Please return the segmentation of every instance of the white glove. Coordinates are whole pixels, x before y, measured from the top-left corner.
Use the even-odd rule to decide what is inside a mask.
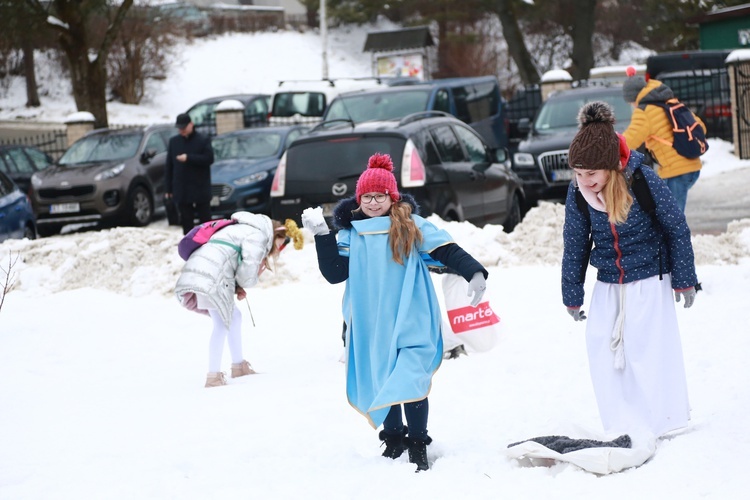
[[[467,296],[473,296],[473,297],[470,303],[472,307],[476,307],[480,303],[486,289],[486,281],[482,272],[478,272],[473,275],[468,285],[468,289]]]
[[[693,305],[696,295],[696,291],[694,287],[689,287],[691,288],[676,290],[674,291],[675,297],[676,302],[679,303],[681,301],[681,297],[684,297],[684,308],[689,308]]]
[[[583,321],[587,318],[584,311],[579,308],[581,307],[569,307],[568,306],[567,311],[575,321]]]
[[[313,235],[324,235],[330,232],[323,215],[321,206],[316,208],[307,208],[302,212],[301,219],[304,228],[313,233]]]

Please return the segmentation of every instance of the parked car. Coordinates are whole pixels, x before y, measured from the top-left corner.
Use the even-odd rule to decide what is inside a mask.
[[[383,80],[373,77],[351,78],[316,80],[299,80],[281,81],[277,91],[272,98],[268,121],[272,125],[280,125],[301,124],[314,125],[320,122],[325,113],[328,106],[336,96],[343,92],[364,89],[385,87]]]
[[[53,163],[53,159],[47,154],[36,147],[20,145],[9,145],[5,146],[0,146],[0,171],[4,173],[12,179],[24,193],[29,193],[31,182],[31,176],[35,173],[48,167]]]
[[[158,3],[151,6],[152,11],[150,17],[152,22],[159,23],[168,23],[179,29],[184,30],[185,34],[194,37],[203,37],[211,34],[211,22],[210,15],[196,6],[188,2],[180,1],[181,2],[162,3]]]
[[[310,132],[294,141],[282,157],[273,180],[271,192],[273,217],[280,220],[291,218],[299,222],[302,211],[308,207],[322,206],[324,215],[329,218],[336,203],[355,194],[357,179],[367,165],[368,157],[377,152],[391,155],[394,165],[394,174],[398,180],[399,190],[412,194],[420,205],[422,216],[436,214],[445,220],[468,221],[480,226],[488,223],[503,224],[506,231],[511,231],[520,221],[524,194],[520,180],[511,169],[506,148],[490,148],[475,130],[449,114],[437,111],[428,111],[409,115],[403,118],[373,122],[355,123],[343,120],[322,123]]]
[[[36,239],[36,226],[34,212],[28,197],[10,178],[2,172],[0,172],[0,242],[10,238],[23,238]]]
[[[324,121],[347,119],[357,123],[373,120],[389,120],[403,117],[412,113],[434,110],[450,114],[473,127],[490,147],[501,147],[506,149],[509,145],[504,102],[501,97],[498,79],[493,76],[453,78],[435,80],[413,85],[395,85],[385,88],[343,93],[334,99],[323,117]]]
[[[211,168],[212,189],[211,211],[214,218],[227,218],[236,211],[242,210],[270,215],[270,195],[271,182],[282,154],[295,139],[307,131],[309,127],[294,125],[282,127],[269,127],[241,130],[219,135],[212,140],[215,160]]]
[[[622,133],[630,123],[632,108],[623,98],[621,86],[592,86],[560,91],[549,96],[539,109],[532,124],[525,118],[519,122],[519,131],[525,131],[529,134],[518,146],[518,150],[513,156],[513,168],[522,180],[527,199],[528,207],[535,205],[538,200],[561,199],[565,197],[573,172],[568,166],[568,149],[578,129],[577,115],[584,103],[595,101],[606,101],[612,106],[616,120],[615,129]]]
[[[268,116],[271,96],[266,94],[235,94],[208,98],[198,102],[189,108],[187,112],[190,116],[196,131],[211,136],[216,135],[216,118],[215,109],[222,101],[229,100],[236,100],[240,102],[244,105],[244,127],[247,128],[260,126],[264,126],[268,124]]]
[[[31,197],[37,219],[39,236],[46,236],[58,233],[65,224],[91,222],[120,225],[144,226],[151,222],[155,209],[163,206],[166,152],[168,141],[176,132],[172,124],[120,129],[101,129],[90,132],[71,146],[52,167],[32,175]]]

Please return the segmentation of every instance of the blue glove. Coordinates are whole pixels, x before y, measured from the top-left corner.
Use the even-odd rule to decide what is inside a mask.
[[[567,311],[572,317],[575,321],[582,321],[586,319],[586,317],[585,312],[578,307],[574,308],[569,307],[568,306]]]
[[[681,301],[681,297],[684,297],[684,308],[690,308],[693,304],[696,296],[696,292],[695,287],[692,287],[684,289],[678,289],[674,290],[676,303],[678,303]]]
[[[473,275],[468,285],[468,289],[467,296],[473,296],[473,297],[470,303],[472,307],[476,307],[480,303],[486,289],[486,281],[482,272],[478,272]]]
[[[324,218],[321,207],[315,208],[306,208],[301,215],[301,220],[304,228],[309,230],[315,235],[324,235],[329,233],[329,229]]]

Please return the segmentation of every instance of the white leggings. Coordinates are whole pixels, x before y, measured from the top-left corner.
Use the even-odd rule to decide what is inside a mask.
[[[208,309],[209,314],[213,322],[213,329],[209,344],[209,372],[215,373],[221,371],[221,364],[225,339],[227,340],[232,361],[232,363],[240,363],[243,361],[241,328],[242,318],[241,312],[235,305],[232,312],[232,317],[229,329],[224,323],[218,310],[214,309]]]

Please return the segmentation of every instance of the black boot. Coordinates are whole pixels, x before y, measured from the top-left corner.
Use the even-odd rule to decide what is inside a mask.
[[[417,468],[415,472],[429,470],[429,466],[426,453],[426,446],[430,444],[433,440],[428,436],[423,440],[406,437],[405,441],[408,448],[409,462],[417,465]]]
[[[401,433],[395,435],[386,433],[383,429],[379,434],[379,439],[387,446],[381,456],[393,459],[400,457],[406,449],[406,445],[404,441],[408,430],[407,426],[404,426]]]

